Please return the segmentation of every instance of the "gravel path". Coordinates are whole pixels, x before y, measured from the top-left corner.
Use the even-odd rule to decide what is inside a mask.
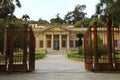
[[[36,70],[34,72],[28,73],[1,73],[0,76],[0,80],[120,80],[120,73],[97,73],[86,71],[84,68],[84,63],[82,62],[73,61],[66,58],[66,56],[61,54],[62,55],[48,55],[43,59],[41,60],[37,60],[36,63]]]

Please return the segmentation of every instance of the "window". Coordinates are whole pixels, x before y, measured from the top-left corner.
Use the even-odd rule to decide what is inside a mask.
[[[40,40],[40,48],[43,48],[43,40]]]
[[[73,47],[73,40],[70,40],[70,47]]]
[[[78,40],[75,40],[75,46],[77,49],[78,45]]]
[[[62,47],[66,47],[66,40],[62,40]]]
[[[47,43],[47,47],[51,47],[51,40],[48,40]]]

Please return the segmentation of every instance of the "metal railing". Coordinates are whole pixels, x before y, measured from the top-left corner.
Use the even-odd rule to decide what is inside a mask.
[[[16,27],[13,25],[9,26],[11,27],[5,28],[1,28],[0,29],[0,45],[1,43],[0,48],[0,72],[9,71],[13,71],[11,72],[18,71],[33,71],[35,68],[35,38],[32,30],[29,26],[28,28],[28,25],[24,25],[24,27]],[[5,29],[6,29],[7,32],[5,33],[7,33],[6,38],[6,39],[5,41],[4,35],[5,37],[4,33]],[[4,42],[6,41],[6,46],[5,46]],[[5,48],[7,49],[4,49]],[[5,50],[7,51],[4,51]]]
[[[85,66],[86,64],[85,68],[88,70],[101,71],[119,71],[120,69],[120,28],[118,27],[98,27],[97,28],[96,23],[95,23],[93,27],[89,27],[88,31],[86,33],[84,36],[84,48],[85,62]]]

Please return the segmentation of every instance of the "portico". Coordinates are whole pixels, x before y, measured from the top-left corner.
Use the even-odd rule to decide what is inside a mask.
[[[69,50],[69,34],[64,34],[62,33],[56,34],[52,32],[50,33],[45,33],[44,36],[44,49],[47,50],[45,49],[50,50]]]
[[[35,34],[36,40],[36,52],[41,52],[55,50],[60,50],[70,52],[70,51],[74,52],[72,51],[77,51],[78,49],[78,45],[77,47],[78,42],[78,38],[76,36],[77,33],[80,33],[80,29],[79,28],[75,28],[72,26],[73,27],[69,26],[64,26],[66,25],[62,26],[61,25],[59,26],[60,25],[54,26],[48,26],[50,25],[44,26],[38,26],[37,24],[37,27],[33,25],[33,29]]]

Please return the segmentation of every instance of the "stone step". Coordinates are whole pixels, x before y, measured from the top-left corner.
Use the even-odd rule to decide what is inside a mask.
[[[52,50],[48,51],[47,49],[46,54],[66,54],[66,51],[64,50]]]

